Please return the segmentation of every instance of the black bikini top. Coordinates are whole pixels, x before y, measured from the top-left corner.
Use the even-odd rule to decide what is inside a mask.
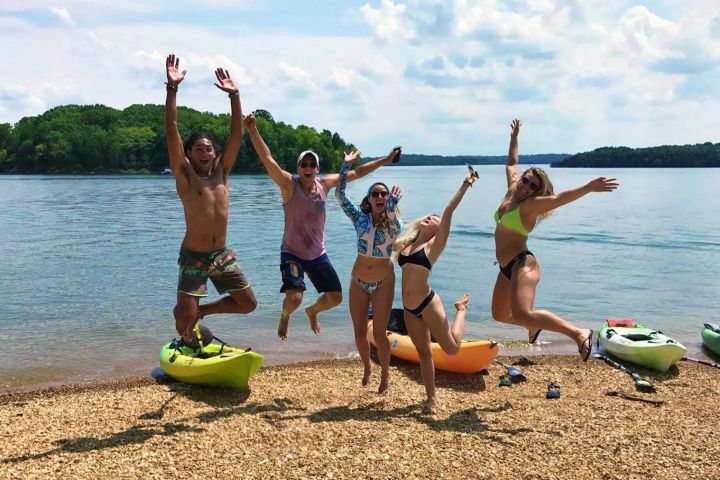
[[[407,263],[421,266],[429,270],[432,270],[432,265],[427,257],[425,251],[424,246],[414,253],[407,255],[400,253],[398,257],[398,263],[401,267]]]

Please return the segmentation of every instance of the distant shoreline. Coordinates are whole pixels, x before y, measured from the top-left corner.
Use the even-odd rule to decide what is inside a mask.
[[[671,145],[643,148],[613,147],[602,147],[589,152],[579,153],[558,161],[550,163],[552,167],[576,168],[715,168],[720,167],[720,143],[716,144],[708,142],[702,144],[677,146]]]

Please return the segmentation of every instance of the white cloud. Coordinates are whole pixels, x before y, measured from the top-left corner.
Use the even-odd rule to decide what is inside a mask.
[[[0,112],[13,113],[18,110],[24,111],[28,110],[40,113],[46,108],[45,102],[26,87],[19,85],[7,85],[0,88]]]
[[[11,33],[22,33],[34,27],[28,22],[19,18],[9,17],[0,16],[0,30],[3,34],[1,38]]]
[[[62,21],[66,26],[70,26],[72,27],[76,26],[76,23],[69,12],[66,8],[51,8],[52,13]]]
[[[351,87],[353,83],[357,78],[358,76],[356,72],[352,70],[340,67],[331,67],[330,79],[338,86],[342,88],[347,88]]]
[[[301,68],[288,64],[284,62],[280,62],[278,65],[282,73],[283,77],[287,80],[297,82],[311,82],[311,77],[310,73],[306,71]]]
[[[643,6],[637,6],[630,9],[620,18],[617,32],[618,42],[617,48],[632,52],[646,61],[654,61],[674,57],[682,56],[681,52],[672,48],[672,44],[678,37],[680,33],[679,26],[654,14]]]
[[[527,120],[522,144],[525,152],[578,151],[605,145],[644,145],[714,140],[720,121],[708,113],[720,108],[720,83],[712,81],[720,71],[720,3],[699,0],[676,7],[666,1],[657,9],[650,0],[641,7],[629,1],[583,0],[362,0],[346,16],[356,22],[333,31],[311,32],[296,28],[306,16],[319,15],[310,3],[297,10],[290,23],[262,28],[257,17],[237,15],[237,24],[219,26],[184,13],[190,1],[183,0],[167,12],[163,4],[134,1],[104,3],[87,0],[66,0],[61,4],[78,24],[71,30],[56,22],[47,27],[50,8],[60,8],[47,0],[7,1],[0,10],[24,13],[0,15],[0,61],[7,65],[0,94],[0,122],[11,122],[61,103],[103,103],[120,109],[134,103],[163,103],[164,59],[169,52],[177,53],[188,72],[178,104],[206,111],[228,112],[228,99],[213,87],[215,67],[227,68],[241,89],[244,110],[267,108],[277,120],[334,130],[372,156],[400,142],[408,152],[455,154],[503,154],[507,149],[507,122],[516,115]],[[693,129],[687,128],[687,118],[703,118]],[[39,51],[45,54],[43,63],[34,61]],[[231,0],[211,0],[216,7]]]
[[[376,37],[381,40],[388,40],[399,39],[408,40],[415,37],[415,30],[413,25],[405,18],[406,6],[402,4],[396,4],[391,0],[381,0],[381,4],[380,8],[374,8],[367,3],[360,8],[361,12],[365,20],[374,30]]]

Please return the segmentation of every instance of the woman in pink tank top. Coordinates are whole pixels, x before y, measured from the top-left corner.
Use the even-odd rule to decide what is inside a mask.
[[[304,276],[306,272],[320,295],[316,301],[305,309],[311,330],[319,335],[320,326],[317,316],[321,312],[337,306],[342,300],[342,288],[336,272],[327,255],[324,244],[325,207],[328,192],[339,184],[339,174],[329,174],[319,178],[320,160],[317,154],[309,149],[299,154],[296,164],[296,177],[280,167],[260,135],[253,114],[245,117],[245,126],[249,133],[252,144],[260,160],[272,179],[280,189],[285,215],[285,227],[281,249],[280,269],[282,276],[282,285],[280,292],[285,294],[278,329],[278,336],[286,341],[290,316],[302,303],[305,289]],[[362,164],[347,176],[347,182],[361,178],[391,160],[386,157]]]

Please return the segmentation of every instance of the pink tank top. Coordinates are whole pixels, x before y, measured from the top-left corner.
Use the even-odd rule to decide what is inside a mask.
[[[289,253],[305,260],[313,260],[326,253],[324,242],[324,228],[326,216],[326,200],[327,194],[321,182],[316,177],[316,194],[310,197],[301,186],[298,178],[294,176],[295,189],[290,200],[283,205],[285,221],[284,233],[282,241],[281,251]]]

